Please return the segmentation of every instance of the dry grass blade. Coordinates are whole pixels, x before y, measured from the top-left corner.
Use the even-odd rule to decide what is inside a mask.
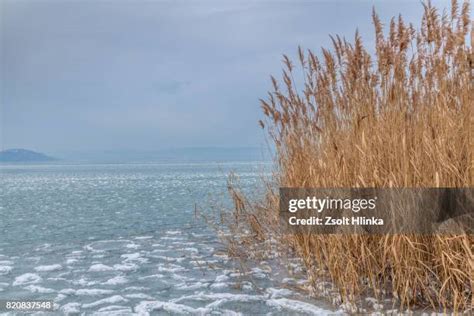
[[[286,55],[282,83],[272,77],[273,91],[261,103],[265,119],[259,124],[267,130],[276,147],[276,169],[266,196],[253,206],[242,207],[242,199],[232,191],[236,203],[235,214],[260,239],[277,238],[281,244],[291,247],[305,262],[309,279],[315,280],[321,277],[321,271],[330,276],[345,300],[352,301],[367,290],[397,298],[400,306],[430,305],[438,309],[470,310],[473,305],[473,236],[463,235],[448,236],[444,235],[422,236],[406,235],[384,236],[351,236],[285,235],[278,231],[278,199],[274,187],[472,187],[474,178],[473,138],[474,74],[474,54],[466,41],[471,28],[468,2],[452,1],[450,13],[442,15],[427,1],[420,29],[406,24],[401,17],[390,22],[388,35],[384,34],[382,22],[374,10],[372,14],[376,39],[375,56],[371,55],[357,32],[352,43],[339,37],[332,37],[333,49],[324,49],[320,55],[298,49],[298,58],[305,84],[302,91],[297,90],[293,77],[299,70]]]

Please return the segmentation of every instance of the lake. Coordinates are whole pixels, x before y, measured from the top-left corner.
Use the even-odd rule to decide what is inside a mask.
[[[237,269],[238,265],[227,257],[215,233],[195,211],[197,204],[201,214],[208,212],[211,199],[229,203],[225,196],[227,175],[232,169],[239,175],[242,187],[249,192],[258,190],[261,173],[270,166],[264,162],[215,162],[174,163],[1,165],[0,168],[0,299],[46,299],[54,301],[57,314],[147,315],[190,314],[235,315],[273,314],[278,315],[327,314],[330,310],[320,302],[314,301],[291,289],[285,282],[298,282],[287,277],[283,283],[277,272],[254,267],[244,279]]]

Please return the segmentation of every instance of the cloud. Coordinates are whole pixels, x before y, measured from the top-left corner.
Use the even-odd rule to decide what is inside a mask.
[[[2,78],[2,139],[5,147],[28,147],[46,150],[113,148],[147,149],[170,146],[257,146],[263,143],[262,134],[257,124],[260,114],[258,99],[265,96],[270,74],[280,74],[282,52],[295,56],[297,45],[317,50],[330,44],[329,33],[352,36],[356,27],[360,29],[366,43],[370,42],[373,31],[370,18],[372,5],[376,5],[384,20],[401,12],[410,20],[417,20],[421,11],[421,4],[411,1],[174,1],[16,1],[1,1],[0,66]]]

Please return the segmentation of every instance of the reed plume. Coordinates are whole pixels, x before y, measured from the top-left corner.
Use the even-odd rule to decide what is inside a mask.
[[[336,36],[332,37],[332,47],[318,54],[299,48],[297,63],[283,56],[284,67],[281,80],[271,77],[272,89],[261,103],[264,118],[259,123],[268,133],[275,146],[275,171],[262,200],[250,202],[232,188],[233,196],[237,197],[236,218],[231,221],[249,229],[254,240],[276,239],[283,245],[290,246],[305,264],[308,278],[313,281],[329,276],[344,301],[355,302],[363,293],[372,293],[381,298],[392,297],[402,309],[429,305],[436,309],[463,311],[473,307],[473,235],[390,235],[382,236],[298,234],[289,236],[278,230],[278,187],[376,187],[473,187],[473,172],[472,113],[474,104],[471,50],[467,42],[471,26],[468,2],[459,3],[453,0],[450,10],[442,13],[428,2],[424,3],[424,11],[419,28],[405,22],[401,15],[388,23],[388,32],[384,32],[384,26],[374,9],[372,16],[375,32],[375,49],[373,53],[366,48],[358,31],[352,41]]]

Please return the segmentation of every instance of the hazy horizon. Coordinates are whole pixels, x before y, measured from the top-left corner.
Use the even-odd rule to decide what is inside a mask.
[[[339,34],[351,39],[357,27],[369,48],[373,40],[371,17],[372,5],[376,8],[385,23],[401,12],[407,22],[416,21],[421,16],[422,6],[418,1],[360,1],[356,3],[340,1],[219,2],[215,1],[187,2],[150,1],[144,2],[117,1],[111,2],[71,1],[15,1],[5,0],[0,2],[0,63],[1,75],[0,148],[25,148],[47,153],[98,151],[105,150],[142,151],[197,147],[246,147],[267,148],[264,135],[257,123],[261,116],[258,98],[265,98],[270,85],[269,75],[280,75],[282,53],[295,57],[298,45],[319,53],[321,46],[330,46],[329,34]],[[432,1],[437,7],[448,7],[450,1]]]
[[[271,149],[261,147],[168,147],[170,148],[139,150],[106,150],[69,150],[45,152],[29,148],[6,148],[3,150],[20,149],[32,150],[35,152],[46,155],[55,159],[49,163],[130,163],[183,163],[206,162],[246,162],[250,161],[257,162],[271,161]]]

